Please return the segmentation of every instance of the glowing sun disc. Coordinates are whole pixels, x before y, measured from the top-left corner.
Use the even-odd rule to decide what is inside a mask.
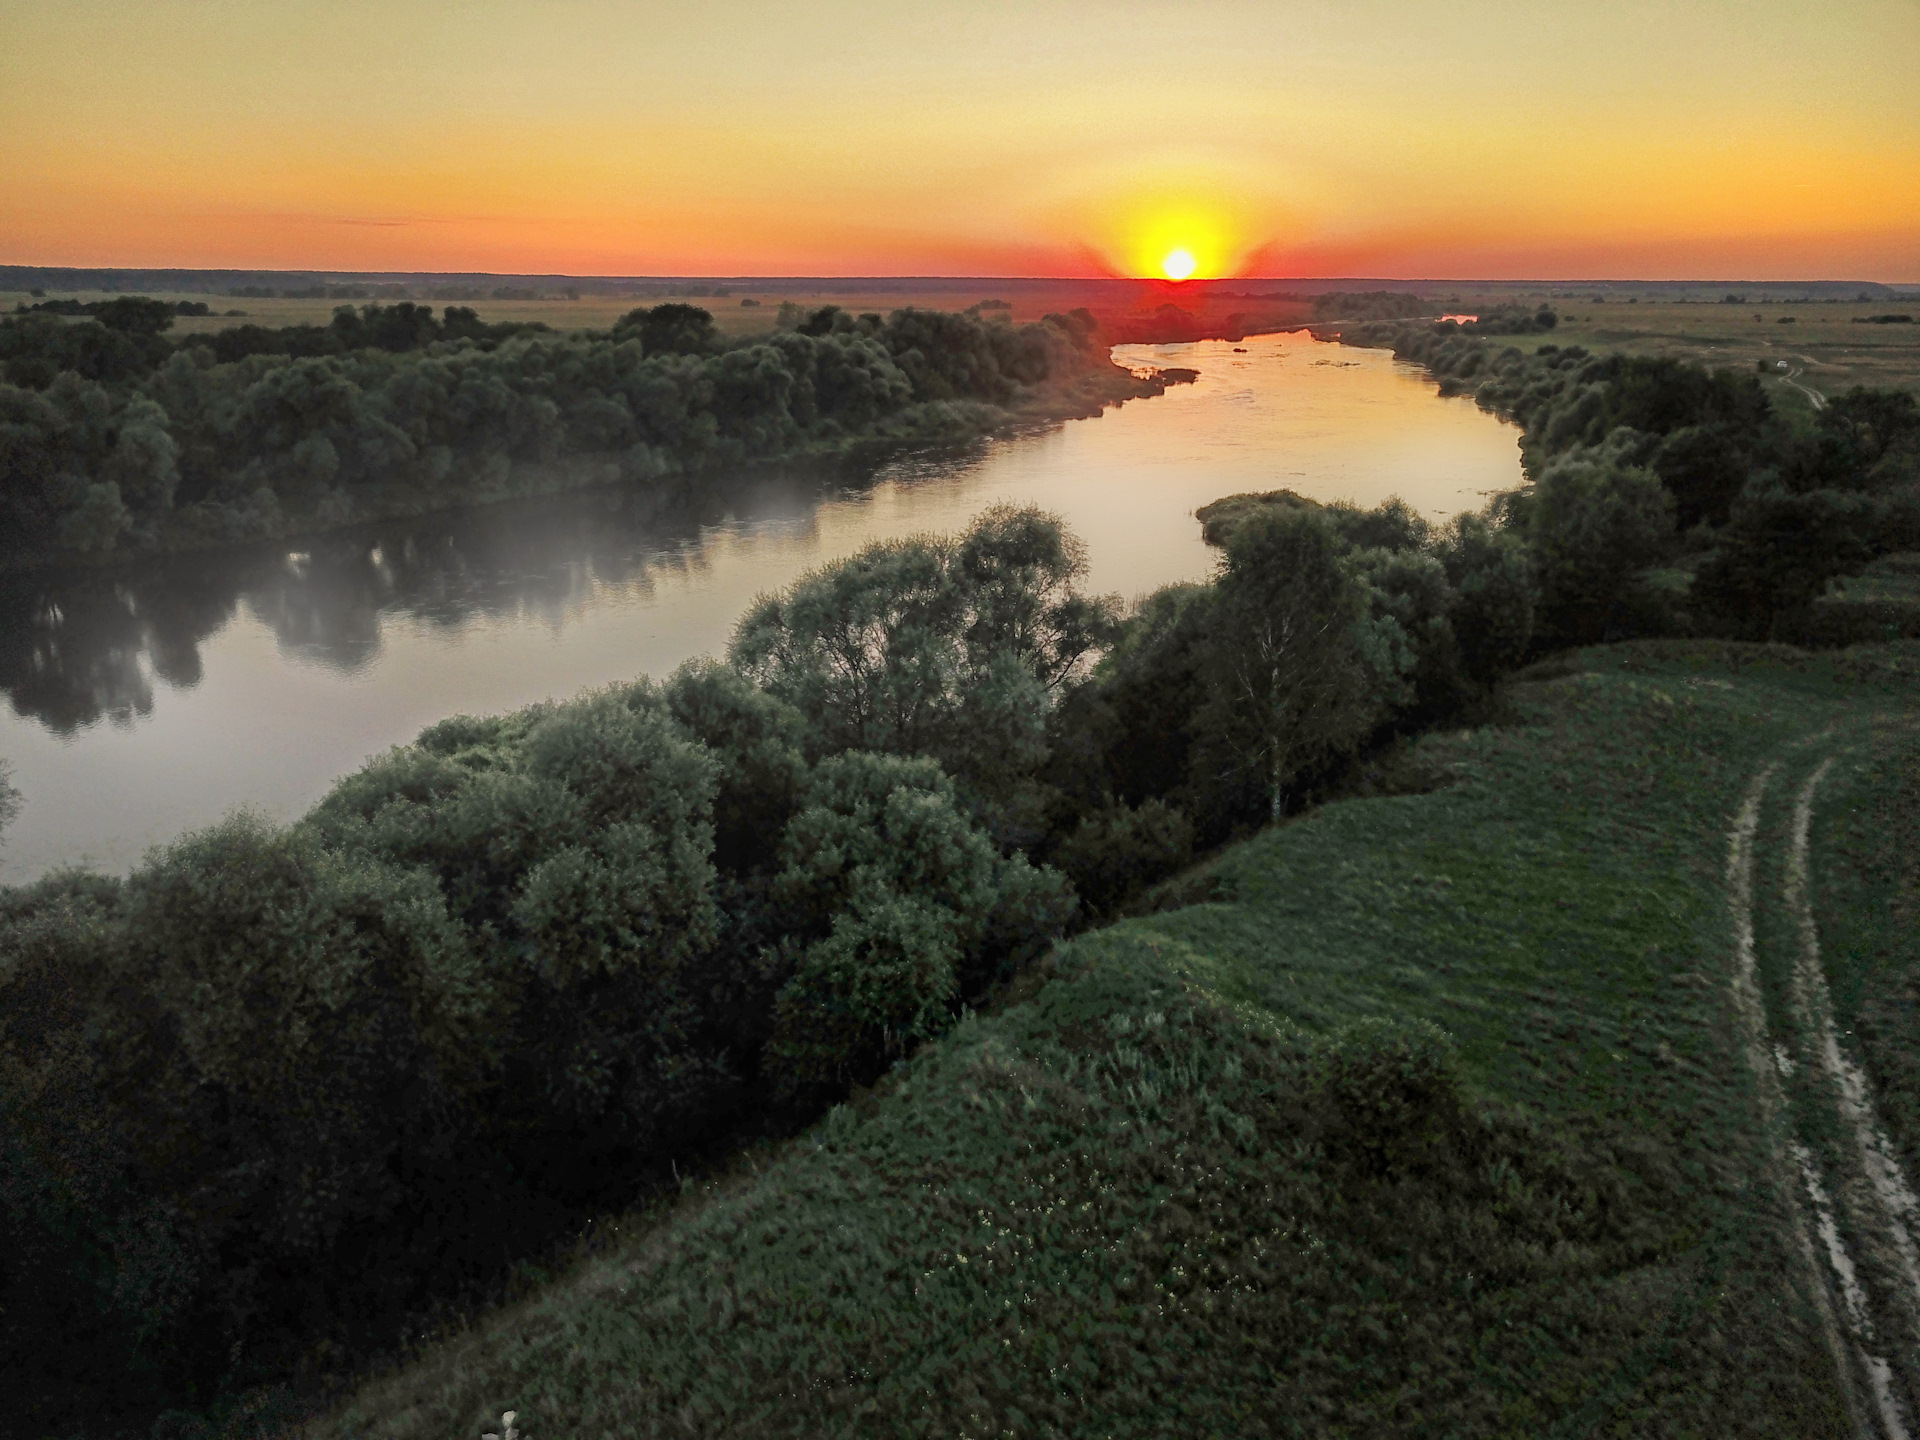
[[[1183,248],[1176,248],[1168,253],[1161,262],[1163,270],[1169,279],[1181,281],[1190,277],[1196,269],[1196,262],[1191,253]]]

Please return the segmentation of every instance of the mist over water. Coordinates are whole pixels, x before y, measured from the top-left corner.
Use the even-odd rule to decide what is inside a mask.
[[[664,675],[688,657],[723,651],[736,619],[756,595],[878,539],[959,529],[984,507],[1006,499],[1059,511],[1090,547],[1089,589],[1134,596],[1212,569],[1192,511],[1223,494],[1280,488],[1369,506],[1396,494],[1437,520],[1520,483],[1518,433],[1383,353],[1314,343],[1303,334],[1117,350],[1121,362],[1198,368],[1200,380],[1088,420],[855,475],[765,471],[713,481],[692,512],[661,518],[645,491],[593,492],[295,542],[274,550],[181,558],[107,576],[13,578],[0,584],[0,749],[27,804],[0,849],[0,880],[17,883],[72,862],[124,870],[147,848],[244,805],[292,819],[362,760],[454,712],[489,713],[643,674]]]

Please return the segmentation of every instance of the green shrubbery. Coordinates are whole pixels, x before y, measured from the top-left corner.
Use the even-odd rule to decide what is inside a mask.
[[[676,303],[630,312],[609,332],[557,335],[538,325],[485,325],[471,309],[400,304],[341,308],[328,326],[236,327],[171,343],[171,307],[128,299],[77,323],[40,313],[0,319],[0,518],[13,534],[14,560],[231,542],[621,478],[648,482],[719,465],[842,448],[857,442],[943,441],[972,437],[1007,421],[1010,409],[1036,406],[1073,413],[1158,389],[1108,360],[1084,311],[1021,327],[912,309],[855,318],[829,307],[795,328],[741,341],[722,340],[704,309]]]
[[[1809,623],[1810,612],[1836,579],[1858,572],[1878,556],[1920,544],[1920,404],[1905,392],[1854,388],[1799,424],[1775,412],[1758,378],[1662,358],[1593,355],[1580,347],[1496,348],[1447,326],[1374,324],[1348,328],[1347,342],[1384,345],[1432,370],[1445,393],[1472,393],[1480,405],[1519,423],[1530,486],[1496,508],[1527,543],[1539,583],[1541,642],[1566,644],[1684,630],[1762,638],[1781,632],[1812,635],[1834,627]],[[1646,572],[1684,548],[1704,554],[1689,592],[1661,592],[1646,582]]]

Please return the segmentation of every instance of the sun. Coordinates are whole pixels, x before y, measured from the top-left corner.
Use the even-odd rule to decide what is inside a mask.
[[[1196,268],[1196,262],[1190,251],[1184,248],[1175,248],[1168,252],[1161,262],[1161,267],[1168,278],[1174,281],[1184,281],[1194,274]]]

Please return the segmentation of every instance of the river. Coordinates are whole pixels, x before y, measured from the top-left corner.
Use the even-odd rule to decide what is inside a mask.
[[[1383,352],[1319,344],[1300,334],[1116,350],[1121,362],[1193,367],[1200,379],[1097,417],[850,476],[778,471],[715,481],[697,513],[658,519],[637,493],[595,492],[395,524],[246,552],[174,559],[107,575],[13,577],[0,587],[0,683],[11,704],[0,718],[0,747],[25,806],[0,843],[0,882],[19,883],[76,862],[122,872],[151,847],[242,806],[289,820],[365,759],[449,714],[494,712],[644,673],[662,676],[688,657],[723,652],[735,620],[756,595],[877,539],[960,529],[984,507],[1006,499],[1058,511],[1089,545],[1089,589],[1132,597],[1212,570],[1193,510],[1224,494],[1280,488],[1369,506],[1396,494],[1433,519],[1446,518],[1520,482],[1518,433]]]

